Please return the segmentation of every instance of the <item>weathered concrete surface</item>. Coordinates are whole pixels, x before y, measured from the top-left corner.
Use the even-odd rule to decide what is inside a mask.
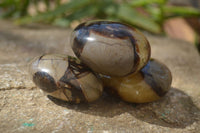
[[[72,54],[72,51],[69,46],[69,42],[70,30],[60,29],[46,26],[38,27],[18,27],[8,22],[0,21],[0,132],[38,132],[86,132],[90,133],[95,132],[103,133],[118,132],[141,132],[151,132],[158,133],[156,132],[166,133],[171,132],[175,133],[190,132],[192,133],[200,131],[200,58],[195,48],[190,44],[169,38],[147,35],[152,47],[152,56],[163,62],[171,69],[173,76],[172,88],[167,95],[160,100],[156,102],[145,104],[129,104],[104,94],[98,101],[90,104],[70,105],[56,101],[53,102],[44,96],[34,85],[29,78],[26,66],[28,62],[32,57],[37,56],[43,53],[65,53]]]

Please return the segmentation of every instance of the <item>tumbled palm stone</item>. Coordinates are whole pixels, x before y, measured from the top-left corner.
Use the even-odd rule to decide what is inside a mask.
[[[121,23],[117,22],[105,21],[90,21],[81,24],[77,26],[74,30],[72,34],[71,40],[72,48],[75,54],[82,62],[88,66],[94,71],[105,75],[114,76],[125,76],[132,73],[136,72],[146,65],[150,57],[150,46],[148,41],[144,35],[136,29],[128,25]]]

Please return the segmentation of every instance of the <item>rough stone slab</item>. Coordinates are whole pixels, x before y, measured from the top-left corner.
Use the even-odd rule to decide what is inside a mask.
[[[167,95],[160,100],[156,102],[144,104],[130,104],[111,97],[105,94],[97,101],[91,104],[71,105],[59,102],[55,100],[51,101],[40,92],[31,81],[27,72],[27,64],[30,59],[44,53],[64,53],[73,54],[69,44],[69,39],[71,30],[55,28],[56,27],[43,26],[19,27],[12,24],[10,22],[0,21],[0,108],[0,132],[48,132],[70,132],[74,133],[78,132],[99,133],[125,132],[146,133],[146,132],[163,133],[167,132],[180,133],[185,132],[189,133],[200,132],[200,86],[200,57],[194,46],[185,42],[164,37],[147,35],[152,47],[152,57],[156,58],[167,65],[172,72],[173,78],[172,88]]]

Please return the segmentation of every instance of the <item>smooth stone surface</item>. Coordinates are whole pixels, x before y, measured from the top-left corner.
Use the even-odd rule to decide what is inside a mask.
[[[51,96],[58,99],[66,101],[71,103],[92,102],[98,99],[102,94],[103,90],[103,86],[101,80],[85,65],[80,62],[80,60],[75,57],[70,56],[61,54],[44,54],[40,56],[33,59],[29,64],[29,72],[33,81],[37,87],[38,87],[43,91],[45,92],[47,96]]]
[[[148,40],[146,38],[140,31],[128,25],[122,23],[109,21],[87,21],[89,22],[82,23],[75,28],[72,34],[71,38],[71,42],[72,48],[77,57],[85,64],[90,67],[94,71],[105,75],[114,76],[125,76],[132,73],[139,71],[144,65],[146,65],[150,57],[151,51]]]
[[[9,22],[0,21],[0,108],[0,132],[66,132],[76,133],[79,132],[105,132],[109,133],[116,132],[158,132],[167,133],[171,132],[176,133],[195,133],[200,131],[200,81],[200,57],[194,46],[185,42],[163,37],[147,35],[152,47],[152,56],[166,64],[172,72],[173,79],[172,83],[172,87],[165,97],[156,102],[145,104],[129,104],[117,99],[115,99],[105,94],[97,101],[91,104],[71,105],[58,102],[54,103],[43,95],[35,86],[29,78],[26,65],[29,60],[33,57],[38,56],[43,53],[64,53],[63,48],[69,40],[69,38],[71,30],[67,30],[44,26],[20,27],[15,26]],[[73,54],[69,45],[66,49],[70,54]]]
[[[169,90],[171,87],[172,78],[170,70],[168,69],[166,65],[155,59],[150,59],[145,67],[144,67],[138,72],[137,73],[122,77],[114,77],[106,76],[102,75],[101,77],[106,90],[110,93],[117,96],[118,97],[125,101],[132,103],[144,103],[156,101],[163,97]]]

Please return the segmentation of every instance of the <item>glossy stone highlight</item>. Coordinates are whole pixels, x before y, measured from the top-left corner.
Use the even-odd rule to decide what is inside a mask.
[[[118,77],[102,76],[102,78],[104,86],[107,90],[109,92],[113,95],[113,94],[119,96],[122,100],[133,103],[143,103],[155,101],[159,99],[167,93],[167,92],[170,88],[172,80],[171,72],[170,71],[165,65],[154,59],[151,59],[145,67],[140,71],[134,74],[129,75],[124,77]]]
[[[118,22],[104,21],[91,21],[89,22],[83,23],[76,27],[72,35],[71,40],[72,48],[77,57],[85,64],[90,67],[94,71],[105,75],[116,76],[124,76],[138,71],[145,66],[148,61],[150,57],[150,46],[148,41],[144,35],[140,32],[134,28],[124,24]]]
[[[101,96],[103,90],[102,83],[97,76],[98,75],[93,74],[91,70],[80,62],[77,58],[65,55],[55,54],[46,54],[48,55],[43,55],[32,60],[32,61],[29,66],[30,72],[34,83],[48,95],[52,96],[52,97],[73,103],[87,102],[91,102],[97,99]]]

